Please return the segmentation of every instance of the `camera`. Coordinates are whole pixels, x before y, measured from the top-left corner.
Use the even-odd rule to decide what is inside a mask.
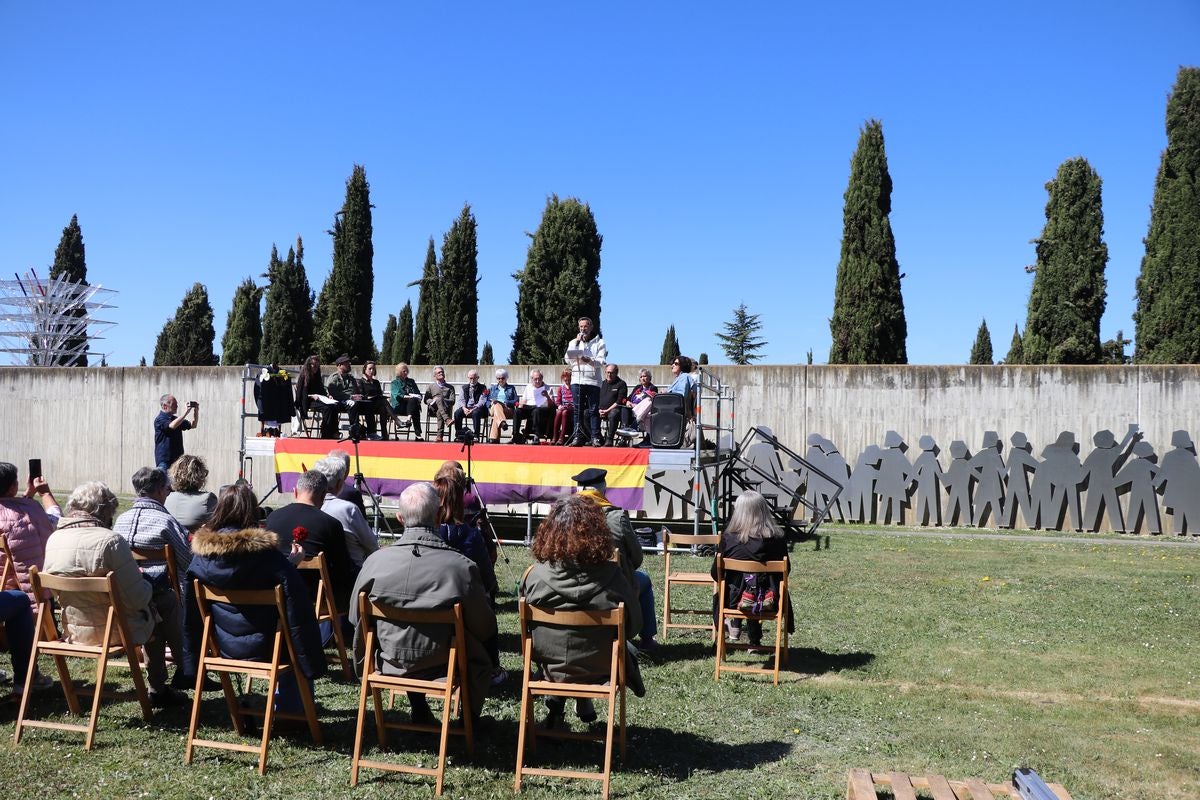
[[[187,408],[198,408],[198,402],[194,401],[188,401],[187,404]]]

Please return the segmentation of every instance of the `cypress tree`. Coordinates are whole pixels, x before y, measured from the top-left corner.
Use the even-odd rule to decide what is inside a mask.
[[[708,365],[709,361],[708,354],[704,352],[701,352],[696,362],[701,365]]]
[[[1054,179],[1045,185],[1049,195],[1046,207],[1046,223],[1040,239],[1036,240],[1037,263],[1028,306],[1026,328],[1022,339],[1024,363],[1096,364],[1100,358],[1099,328],[1106,301],[1105,266],[1108,260],[1107,247],[1103,241],[1103,221],[1100,177],[1084,158],[1073,158],[1061,164]]]
[[[601,293],[599,279],[602,239],[589,206],[574,198],[562,200],[553,194],[547,201],[539,227],[532,237],[524,269],[512,275],[518,284],[517,319],[510,364],[548,364],[560,361],[568,343],[577,335],[577,319],[585,315],[593,320],[597,334],[601,332]]]
[[[155,350],[154,366],[211,366],[218,363],[213,350],[215,335],[213,324],[213,313],[205,286],[197,281],[185,295],[174,317],[166,322],[158,337]]]
[[[313,351],[313,312],[314,294],[307,279],[303,262],[303,240],[298,237],[295,248],[289,249],[286,261],[280,261],[277,250],[273,245],[267,272],[264,276],[268,281],[263,319],[263,334],[259,360],[263,364],[300,365]]]
[[[380,351],[380,360],[387,362],[391,358],[394,348],[395,337],[397,329],[397,316],[389,313],[383,333],[382,344]]]
[[[722,349],[734,365],[749,365],[763,357],[757,353],[767,343],[755,334],[762,328],[759,314],[750,314],[745,304],[741,303],[734,311],[734,316],[731,321],[724,323],[725,332],[715,334],[720,341]]]
[[[1167,146],[1161,157],[1137,289],[1135,360],[1141,363],[1200,363],[1200,325],[1195,314],[1200,307],[1200,67],[1182,67],[1179,73],[1166,109]]]
[[[478,279],[476,221],[471,212],[469,204],[465,204],[460,215],[452,224],[443,241],[437,297],[439,308],[435,318],[439,329],[436,339],[440,344],[440,352],[434,363],[465,364],[473,363],[478,349]]]
[[[260,352],[262,340],[260,305],[263,289],[256,286],[252,278],[246,278],[236,289],[228,316],[226,330],[222,339],[222,364],[228,366],[244,365],[255,362]]]
[[[681,354],[681,351],[676,334],[675,326],[672,323],[665,334],[664,341],[660,355],[660,364],[667,365],[671,364],[676,357]]]
[[[412,358],[412,363],[425,364],[435,364],[434,353],[439,349],[432,341],[436,334],[434,323],[438,309],[439,275],[434,240],[430,237],[420,285],[415,322]]]
[[[406,302],[400,313],[392,351],[390,355],[390,360],[392,364],[409,363],[413,358],[413,314],[411,300]]]
[[[830,364],[907,364],[906,343],[907,333],[899,271],[890,219],[892,183],[888,170],[881,122],[870,119],[862,129],[852,161],[848,187],[845,193],[843,234],[836,281],[834,311],[830,323],[832,343],[829,360]]]
[[[480,365],[494,365],[494,358],[493,349],[489,342],[485,341],[484,345],[481,352],[479,361]]]
[[[342,353],[347,353],[356,364],[376,357],[371,321],[373,290],[373,272],[372,217],[368,185],[364,167],[356,164],[346,186],[346,197],[341,211],[335,216],[334,225],[329,232],[333,239],[333,266],[318,298],[315,313],[315,348],[322,361],[331,362]]]
[[[985,318],[978,329],[977,336],[971,349],[969,363],[973,365],[991,365],[993,362],[993,349],[989,330]]]
[[[1009,350],[1004,363],[1009,364],[1024,364],[1023,341],[1018,326],[1014,323],[1014,331]]]
[[[87,274],[84,244],[81,229],[78,223],[77,215],[73,215],[68,225],[64,228],[58,245],[55,252],[54,261],[50,271],[50,278],[77,284],[87,285]],[[87,341],[85,336],[65,339],[62,344],[64,348],[75,348],[83,345],[83,351],[77,356],[62,356],[51,363],[63,366],[88,366]],[[71,311],[70,317],[84,317],[87,309],[79,308]]]

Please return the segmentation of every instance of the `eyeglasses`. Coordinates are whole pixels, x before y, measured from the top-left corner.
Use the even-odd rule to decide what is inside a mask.
[[[680,366],[680,362],[678,361],[673,361],[672,364],[672,366]]]

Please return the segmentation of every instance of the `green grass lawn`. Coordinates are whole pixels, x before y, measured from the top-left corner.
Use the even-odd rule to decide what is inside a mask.
[[[842,798],[847,770],[854,767],[1002,781],[1018,766],[1032,766],[1078,799],[1200,797],[1200,597],[1200,548],[1142,545],[842,535],[835,530],[822,550],[800,543],[793,554],[792,596],[798,618],[789,667],[777,688],[764,678],[732,675],[713,682],[711,649],[696,636],[675,633],[664,642],[661,663],[643,666],[649,693],[643,700],[629,695],[630,757],[614,769],[613,795],[644,798]],[[433,786],[417,778],[366,771],[357,790],[348,786],[357,687],[325,679],[316,685],[328,745],[315,749],[302,734],[279,736],[272,748],[268,775],[259,778],[248,756],[201,751],[192,767],[182,764],[187,709],[162,711],[147,725],[131,701],[104,706],[95,751],[83,753],[81,736],[31,730],[19,747],[0,743],[0,771],[9,787],[49,786],[48,797],[427,797]],[[518,711],[515,602],[507,592],[501,599],[501,651],[512,678],[485,707],[496,722],[478,744],[473,763],[452,740],[447,797],[511,797]],[[538,762],[592,767],[600,749],[571,744],[539,747]],[[523,789],[529,797],[592,797],[595,784],[533,779]],[[520,548],[506,548],[512,562],[498,565],[501,587],[509,593],[529,559]],[[229,727],[218,693],[210,693],[203,718],[211,735]],[[435,742],[400,738],[412,752],[396,756],[431,763]],[[36,706],[43,715],[65,708],[60,692],[39,695]],[[661,558],[645,560],[661,599]],[[0,704],[0,717],[11,732],[16,706]]]

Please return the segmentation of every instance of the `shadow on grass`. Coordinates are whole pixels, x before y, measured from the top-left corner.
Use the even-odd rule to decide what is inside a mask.
[[[805,675],[815,675],[861,669],[874,661],[874,653],[859,651],[844,653],[830,653],[814,648],[800,648],[793,646],[788,649],[789,658],[782,671]],[[715,645],[703,640],[693,639],[684,641],[672,640],[667,643],[661,643],[655,657],[659,664],[668,665],[674,662],[708,660],[711,665],[715,656]],[[770,662],[774,654],[766,653],[765,661]]]

